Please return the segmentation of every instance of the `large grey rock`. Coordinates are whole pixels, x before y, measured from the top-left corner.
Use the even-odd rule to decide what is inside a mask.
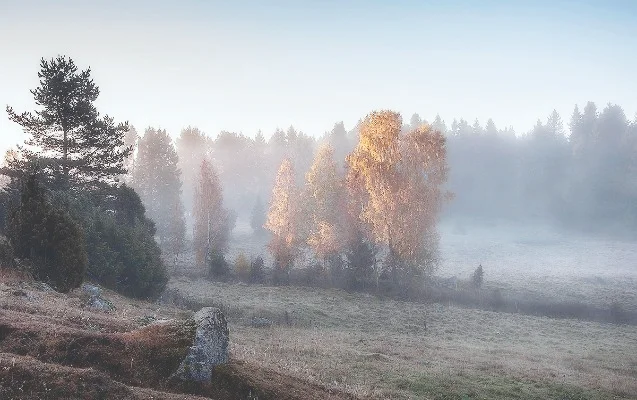
[[[228,358],[229,332],[226,319],[222,312],[218,308],[208,307],[203,308],[194,315],[194,319],[196,324],[196,331],[193,344],[190,348],[186,357],[182,362],[174,375],[179,378],[185,380],[201,382],[206,382],[211,379],[214,366],[224,364],[228,362]]]

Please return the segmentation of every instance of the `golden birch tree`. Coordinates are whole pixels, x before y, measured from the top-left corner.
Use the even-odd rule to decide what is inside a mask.
[[[227,249],[229,236],[231,227],[230,214],[223,206],[222,190],[217,173],[212,165],[205,159],[201,162],[197,185],[194,196],[194,224],[193,241],[198,265],[206,265],[209,261],[213,254],[218,255],[223,255]]]
[[[421,125],[401,136],[402,119],[399,113],[391,111],[378,111],[368,115],[361,126],[359,144],[348,157],[348,182],[350,195],[354,197],[353,203],[359,207],[359,218],[372,241],[386,249],[385,266],[390,268],[394,283],[399,283],[401,273],[415,271],[422,274],[434,265],[437,240],[435,226],[442,203],[447,195],[441,188],[447,177],[445,138],[438,132],[433,130],[427,125]],[[377,280],[383,271],[379,268],[377,272]]]
[[[344,241],[344,233],[343,218],[346,211],[345,207],[343,186],[339,177],[333,149],[329,144],[325,144],[319,150],[306,176],[306,184],[304,196],[304,203],[308,204],[309,214],[309,234],[306,242],[323,263],[325,269],[328,259],[339,254],[343,247]]]
[[[273,190],[265,228],[273,234],[269,246],[275,261],[275,280],[279,281],[283,280],[287,281],[287,275],[294,261],[297,251],[298,241],[298,231],[297,222],[299,202],[299,198],[295,182],[294,168],[290,160],[285,158],[279,168]]]

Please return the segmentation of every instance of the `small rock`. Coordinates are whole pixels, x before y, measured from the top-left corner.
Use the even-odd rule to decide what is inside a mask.
[[[86,307],[94,309],[108,312],[113,311],[116,309],[112,302],[102,297],[102,289],[98,286],[86,283],[81,286],[82,297],[86,299],[84,303]]]
[[[47,284],[43,282],[41,282],[37,281],[39,282],[34,282],[32,285],[33,288],[39,291],[46,292],[53,292],[55,291],[52,287]]]
[[[100,287],[90,284],[86,283],[82,285],[81,290],[86,294],[91,297],[101,297],[102,293],[102,289]]]
[[[158,320],[155,316],[151,315],[146,315],[137,319],[141,326],[151,325],[150,324],[158,322]]]
[[[12,291],[12,293],[15,296],[23,297],[27,297],[27,292],[21,289],[19,289]]]
[[[272,326],[272,321],[266,318],[258,317],[252,317],[251,322],[251,326],[255,328],[261,328],[268,327]]]
[[[116,309],[112,302],[106,299],[99,297],[91,297],[86,304],[87,307],[92,308],[98,310],[110,312],[110,311],[114,311]]]

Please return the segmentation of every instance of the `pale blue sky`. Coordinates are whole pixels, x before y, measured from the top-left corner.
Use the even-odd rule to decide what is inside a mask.
[[[334,1],[66,1],[0,0],[0,106],[12,105],[18,112],[35,108],[29,90],[36,87],[39,58],[67,54],[82,68],[90,66],[101,91],[99,110],[121,120],[128,120],[141,131],[149,125],[165,127],[175,138],[184,126],[195,125],[214,137],[221,129],[253,135],[260,128],[268,138],[275,128],[292,125],[310,134],[320,135],[340,119],[350,128],[372,109],[390,108],[401,112],[406,120],[415,112],[430,120],[439,112],[449,125],[454,116],[484,122],[491,116],[499,127],[513,125],[518,132],[528,131],[539,117],[545,118],[555,107],[567,123],[574,105],[594,100],[601,108],[608,102],[620,104],[631,119],[637,110],[637,1]],[[20,129],[8,120],[3,109],[0,115],[0,151],[23,140]]]

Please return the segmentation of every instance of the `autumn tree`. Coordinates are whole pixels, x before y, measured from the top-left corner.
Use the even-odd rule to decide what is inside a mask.
[[[181,172],[178,167],[178,158],[170,137],[165,130],[148,128],[143,137],[139,139],[136,166],[132,178],[132,185],[139,194],[146,209],[148,215],[155,223],[162,248],[166,251],[175,256],[182,252],[184,245],[185,224],[184,219],[184,210],[181,201],[181,183],[180,178]]]
[[[334,157],[333,149],[329,144],[325,144],[319,150],[309,171],[306,176],[306,184],[304,192],[304,202],[309,212],[306,217],[310,220],[307,243],[321,261],[325,270],[329,261],[334,262],[343,248],[344,240],[343,215],[345,211],[345,204],[344,193]]]
[[[195,189],[194,204],[194,224],[193,241],[198,265],[204,265],[210,268],[213,276],[222,277],[226,274],[227,263],[225,261],[224,256],[228,248],[229,237],[234,224],[233,214],[223,206],[223,196],[219,178],[214,168],[207,160],[202,160],[198,177],[198,183]]]
[[[92,79],[90,68],[80,71],[72,59],[62,56],[49,60],[41,59],[39,77],[40,85],[31,92],[39,109],[33,112],[16,113],[11,107],[7,106],[7,112],[10,120],[19,124],[30,137],[26,142],[26,146],[18,146],[21,157],[16,159],[2,171],[13,178],[20,178],[28,168],[25,164],[37,161],[46,184],[56,189],[69,190],[80,190],[114,183],[117,177],[125,173],[124,162],[131,152],[131,148],[125,145],[124,138],[128,128],[127,123],[115,124],[112,117],[100,115],[94,104],[100,93],[99,89]]]
[[[298,194],[295,182],[294,168],[290,160],[285,158],[278,170],[275,184],[272,193],[271,201],[265,227],[272,233],[272,238],[269,244],[275,263],[275,281],[281,283],[288,282],[289,271],[292,267],[295,258],[297,254],[298,236],[297,218],[298,214]]]
[[[382,111],[369,114],[361,127],[359,144],[349,157],[348,184],[355,187],[349,191],[358,194],[360,206],[359,217],[371,239],[386,250],[385,263],[391,274],[392,281],[396,284],[430,271],[435,264],[437,240],[435,226],[443,201],[449,195],[441,188],[447,177],[445,137],[427,125],[422,125],[401,137],[402,121],[400,114],[390,111]]]

